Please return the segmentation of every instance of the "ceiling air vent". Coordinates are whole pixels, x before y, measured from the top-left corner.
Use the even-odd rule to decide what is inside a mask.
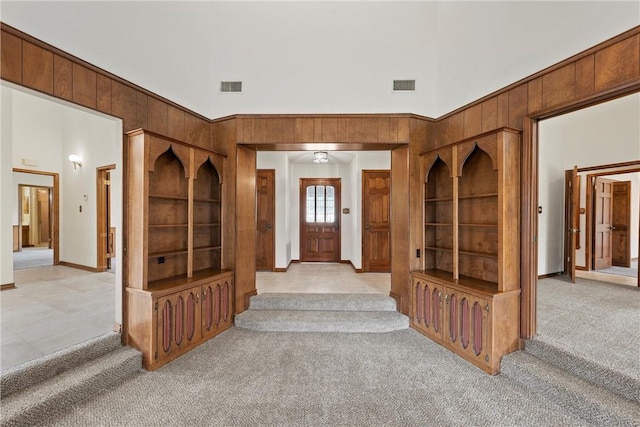
[[[415,91],[415,80],[394,80],[393,83],[393,90],[396,91]]]
[[[242,92],[242,81],[221,81],[220,84],[220,92],[227,93],[238,93]]]

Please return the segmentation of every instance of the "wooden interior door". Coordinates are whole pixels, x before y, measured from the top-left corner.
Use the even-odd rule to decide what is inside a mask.
[[[597,177],[594,186],[594,216],[593,263],[595,270],[608,268],[612,266],[612,255],[611,250],[612,236],[611,232],[613,227],[612,222],[612,210],[613,180]]]
[[[629,268],[631,264],[630,248],[631,230],[631,181],[614,181],[612,189],[612,216],[611,249],[612,265]]]
[[[275,218],[275,170],[271,169],[256,170],[256,195],[257,217],[256,270],[271,271],[275,270],[275,234],[274,230]]]
[[[390,272],[391,260],[390,253],[390,170],[369,171],[363,170],[363,223],[362,240],[363,272]]]
[[[111,193],[110,188],[111,184],[110,175],[110,171],[115,168],[115,164],[98,168],[96,170],[96,185],[97,215],[97,267],[98,271],[105,271],[111,268],[112,260],[115,256],[115,229],[112,230],[111,223]]]
[[[579,218],[580,206],[579,208],[580,193],[579,178],[576,165],[573,170],[569,171],[568,187],[569,201],[568,218],[569,222],[568,237],[569,248],[568,255],[569,271],[571,282],[575,284],[576,278],[576,251],[579,246]]]
[[[38,246],[46,246],[51,249],[50,222],[50,188],[38,188],[37,192],[38,206],[39,239]]]
[[[301,178],[300,183],[300,261],[305,262],[339,262],[341,257],[340,248],[340,178]]]

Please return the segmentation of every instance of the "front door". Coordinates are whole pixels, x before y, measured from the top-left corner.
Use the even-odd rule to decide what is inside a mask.
[[[363,272],[390,272],[390,173],[388,169],[378,171],[363,171],[363,252]]]
[[[613,187],[612,230],[612,265],[629,268],[631,265],[630,247],[631,239],[630,227],[631,223],[631,181],[615,181]]]
[[[341,257],[340,250],[340,178],[301,178],[300,183],[300,261],[305,262],[339,262]]]
[[[612,266],[611,242],[612,220],[612,210],[613,180],[599,177],[595,179],[594,212],[594,242],[593,249],[594,269],[604,269]]]
[[[275,170],[271,169],[267,170],[257,170],[256,181],[257,230],[256,259],[256,270],[269,271],[273,271],[275,267],[275,239],[274,235],[275,211]]]

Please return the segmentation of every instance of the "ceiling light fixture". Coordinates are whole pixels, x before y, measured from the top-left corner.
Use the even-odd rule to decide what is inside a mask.
[[[314,163],[320,163],[318,164],[328,163],[328,153],[326,152],[314,152]]]

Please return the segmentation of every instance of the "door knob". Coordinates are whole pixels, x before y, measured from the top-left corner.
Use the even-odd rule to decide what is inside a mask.
[[[370,224],[366,224],[365,227],[366,230],[369,230],[370,228]]]
[[[614,227],[613,225],[609,227],[611,231],[612,230],[615,230],[615,225]]]
[[[272,225],[271,223],[267,223],[266,225],[266,229],[270,230],[272,229]]]

